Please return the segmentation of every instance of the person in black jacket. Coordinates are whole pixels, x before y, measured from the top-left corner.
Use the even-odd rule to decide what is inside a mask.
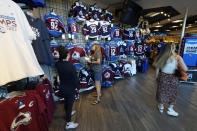
[[[69,57],[68,51],[62,46],[61,45],[58,49],[60,57],[58,62],[56,64],[56,68],[59,75],[60,85],[60,90],[61,94],[64,98],[65,100],[64,104],[66,115],[66,124],[65,129],[73,129],[77,127],[78,125],[78,123],[71,122],[71,115],[75,113],[76,112],[72,112],[72,108],[74,101],[75,89],[78,88],[79,90],[79,87],[77,75],[75,68],[72,63],[71,63],[68,61]]]

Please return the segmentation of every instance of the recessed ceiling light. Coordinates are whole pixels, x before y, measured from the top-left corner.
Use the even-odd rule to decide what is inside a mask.
[[[161,12],[162,15],[164,12]]]
[[[180,24],[181,27],[183,24]]]
[[[172,28],[175,28],[179,26],[177,26],[172,26]]]
[[[157,29],[153,31],[155,31],[156,32],[160,30]]]
[[[171,23],[178,23],[184,21],[182,20],[176,20]]]
[[[168,20],[169,21],[171,21],[170,17]]]
[[[160,24],[160,22],[157,23]]]
[[[170,15],[167,16],[170,17]]]
[[[159,28],[163,26],[164,25],[159,25],[155,26],[155,27]]]
[[[165,16],[167,16],[166,12],[164,15]]]
[[[188,24],[190,26],[193,24]]]
[[[172,31],[170,30],[165,30],[168,31]]]

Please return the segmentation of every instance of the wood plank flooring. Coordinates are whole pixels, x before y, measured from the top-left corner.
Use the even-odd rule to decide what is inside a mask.
[[[77,110],[77,113],[72,119],[80,124],[79,127],[74,131],[197,131],[197,86],[189,84],[180,84],[179,93],[175,110],[179,112],[179,117],[169,117],[166,113],[160,114],[157,109],[157,104],[155,98],[156,86],[154,78],[154,72],[152,68],[146,73],[139,73],[133,77],[118,81],[110,88],[101,89],[103,94],[101,103],[97,105],[91,105],[91,102],[95,99],[90,95],[93,93],[87,93],[81,94],[80,99],[74,105],[74,109]],[[50,131],[64,131],[65,120],[64,119],[65,115],[62,104],[58,104],[57,109],[54,115],[52,123],[50,127]]]

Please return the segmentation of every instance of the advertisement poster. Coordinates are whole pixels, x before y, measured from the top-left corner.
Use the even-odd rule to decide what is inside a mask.
[[[186,38],[185,41],[185,45],[183,55],[183,59],[187,66],[192,67],[197,67],[197,38]]]

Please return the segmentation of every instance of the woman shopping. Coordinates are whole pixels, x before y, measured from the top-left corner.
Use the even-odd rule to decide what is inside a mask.
[[[187,71],[187,67],[184,62],[181,56],[177,55],[175,52],[175,44],[166,44],[164,48],[154,62],[153,65],[156,69],[157,88],[156,99],[159,104],[158,107],[160,113],[163,113],[165,104],[169,104],[167,114],[171,116],[176,116],[180,115],[175,111],[173,107],[174,107],[176,101],[178,86],[179,88],[179,82],[178,78],[175,74],[177,67],[178,63],[181,66],[182,70]]]
[[[102,59],[101,48],[99,44],[94,44],[91,51],[90,61],[87,62],[91,63],[91,66],[94,73],[95,85],[97,93],[97,99],[91,104],[97,104],[101,101],[100,96],[101,98],[101,86],[102,70],[101,63]]]

